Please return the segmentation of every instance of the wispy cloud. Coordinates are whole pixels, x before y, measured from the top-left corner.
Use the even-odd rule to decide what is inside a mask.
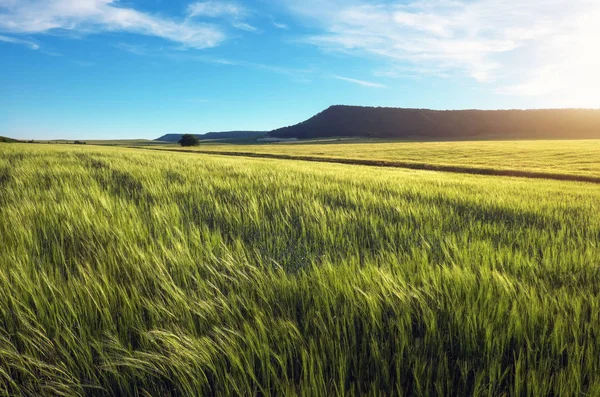
[[[287,30],[289,29],[289,26],[286,24],[275,21],[273,21],[273,26],[278,29]]]
[[[221,1],[206,1],[189,4],[187,11],[189,18],[217,18],[228,21],[233,28],[250,32],[257,32],[260,30],[247,22],[246,19],[252,15],[252,12],[247,8],[237,3]]]
[[[352,83],[358,85],[366,87],[377,88],[388,88],[386,85],[378,83],[362,80],[351,78],[341,76],[337,75],[331,75],[332,78]]]
[[[4,42],[14,44],[23,45],[28,47],[33,50],[37,50],[41,47],[38,44],[32,41],[17,38],[0,35],[0,42]]]
[[[179,21],[139,11],[122,6],[114,0],[0,0],[0,32],[16,34],[27,34],[48,33],[60,31],[75,31],[87,34],[105,32],[121,31],[138,34],[158,37],[178,43],[191,48],[205,48],[217,46],[226,39],[226,35],[218,26],[186,20]]]
[[[312,68],[296,68],[249,61],[221,58],[217,58],[208,56],[180,54],[171,54],[170,56],[184,60],[188,60],[218,65],[243,67],[258,70],[270,72],[291,77],[297,80],[306,79],[306,76],[313,74],[317,71]]]
[[[284,66],[280,66],[261,63],[244,61],[241,61],[236,64],[238,65],[260,70],[262,70],[292,77],[297,81],[305,81],[307,80],[306,76],[313,74],[317,71],[313,67],[304,68],[297,68]]]
[[[181,62],[197,62],[207,64],[222,66],[240,67],[269,72],[290,77],[295,81],[308,81],[307,76],[313,75],[319,72],[313,67],[299,68],[269,64],[237,59],[233,59],[202,54],[179,51],[175,51],[167,49],[163,50],[153,50],[138,46],[123,43],[119,43],[116,47],[128,52],[138,55],[157,57],[162,57]]]
[[[237,22],[233,22],[232,25],[234,28],[250,32],[257,32],[260,30],[254,26],[244,22],[239,22],[235,21]]]
[[[150,52],[147,46],[145,45],[136,44],[122,43],[117,43],[114,47],[135,55],[148,55]]]
[[[242,18],[246,17],[249,13],[247,9],[239,4],[220,1],[205,1],[203,2],[199,2],[193,3],[188,6],[188,15],[191,17],[195,17],[199,16],[215,18],[218,17],[227,17]]]
[[[229,66],[235,66],[239,64],[235,61],[221,57],[217,57],[209,55],[192,53],[187,53],[179,51],[152,51],[142,55],[151,55],[160,57],[164,57],[170,59],[181,62],[199,62],[207,64]]]
[[[543,86],[557,87],[556,79],[569,81],[561,89],[577,80],[584,69],[587,77],[598,75],[591,70],[600,70],[600,53],[594,50],[600,31],[600,3],[596,0],[468,0],[443,0],[381,1],[376,3],[365,0],[331,0],[327,2],[316,0],[283,0],[292,13],[321,28],[321,32],[303,38],[303,41],[327,50],[337,51],[387,61],[391,74],[396,66],[401,69],[448,76],[468,76],[479,82],[520,82],[507,91],[518,93],[544,92]],[[600,90],[600,85],[595,85],[595,91]]]

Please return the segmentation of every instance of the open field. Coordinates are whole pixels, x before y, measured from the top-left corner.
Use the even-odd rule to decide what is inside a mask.
[[[189,396],[197,395],[406,396],[600,396],[600,188],[597,184],[469,175],[349,165],[73,145],[0,144],[0,396],[90,395]],[[518,152],[511,143],[471,143],[481,149],[449,150],[448,144],[394,144],[390,152],[384,146],[292,145],[244,146],[244,150],[272,150],[340,156],[385,156],[417,159],[417,149],[432,161],[460,161],[504,167],[528,167],[595,174],[598,169],[598,142],[565,142],[559,146],[537,142]],[[579,155],[560,154],[576,146]]]
[[[111,140],[91,140],[81,139],[80,141],[86,144],[94,145],[107,146],[161,146],[166,145],[166,143],[154,140],[140,139],[133,139]],[[53,144],[74,144],[75,141],[71,140],[43,140],[41,141],[35,141],[36,143]]]
[[[451,167],[468,169],[509,170],[564,175],[573,175],[600,178],[600,140],[565,140],[545,141],[464,141],[442,142],[360,142],[347,141],[340,143],[336,141],[313,143],[308,142],[245,145],[207,144],[185,149],[206,152],[224,152],[294,156],[300,158],[345,159],[393,164],[402,166],[421,165],[437,167]],[[160,147],[167,150],[174,149],[174,145]]]

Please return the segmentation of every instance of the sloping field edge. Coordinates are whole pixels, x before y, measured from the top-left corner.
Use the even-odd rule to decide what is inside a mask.
[[[498,176],[516,177],[536,179],[541,179],[595,183],[600,184],[600,177],[583,175],[567,174],[504,169],[482,168],[420,163],[394,161],[339,158],[308,156],[295,156],[291,155],[247,152],[215,151],[190,150],[178,149],[157,149],[138,147],[130,147],[138,149],[198,154],[218,155],[242,157],[294,160],[331,163],[396,168],[456,173],[477,175]]]

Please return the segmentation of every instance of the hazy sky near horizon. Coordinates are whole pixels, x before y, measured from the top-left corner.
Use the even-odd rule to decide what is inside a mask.
[[[0,135],[30,139],[74,139],[155,138],[166,133],[197,133],[232,130],[268,130],[302,121],[332,104],[448,109],[600,107],[600,53],[597,49],[600,33],[600,0],[278,0],[227,1],[127,0],[0,0]]]

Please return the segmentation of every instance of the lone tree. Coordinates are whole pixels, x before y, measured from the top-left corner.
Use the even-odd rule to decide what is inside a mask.
[[[184,134],[180,140],[177,142],[183,147],[195,146],[200,143],[199,139],[194,135],[190,134]]]

